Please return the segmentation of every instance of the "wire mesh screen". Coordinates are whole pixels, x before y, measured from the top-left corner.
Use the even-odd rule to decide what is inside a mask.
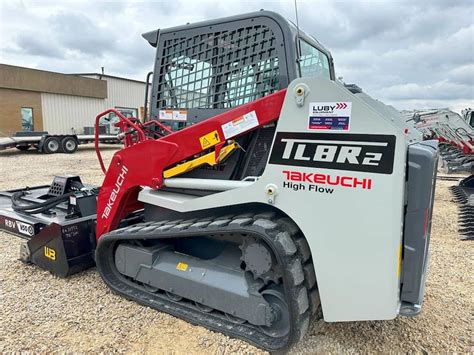
[[[279,63],[276,47],[276,40],[272,30],[263,25],[255,25],[232,30],[199,34],[187,37],[167,39],[163,43],[157,92],[157,109],[175,108],[180,109],[198,108],[217,109],[230,108],[244,104],[279,90]]]

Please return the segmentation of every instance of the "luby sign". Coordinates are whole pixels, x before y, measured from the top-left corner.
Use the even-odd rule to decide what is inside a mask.
[[[350,102],[314,102],[309,104],[309,111],[308,128],[309,130],[330,131],[349,131],[350,126],[352,103]]]

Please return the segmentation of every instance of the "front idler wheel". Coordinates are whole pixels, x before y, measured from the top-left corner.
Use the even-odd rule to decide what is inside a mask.
[[[285,302],[285,297],[281,287],[273,289],[267,289],[261,292],[262,296],[269,304],[271,308],[272,317],[271,326],[261,326],[259,327],[266,335],[277,338],[282,337],[288,334],[290,329],[290,321],[288,305],[286,301]]]

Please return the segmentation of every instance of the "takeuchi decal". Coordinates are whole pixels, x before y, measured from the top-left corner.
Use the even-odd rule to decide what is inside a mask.
[[[335,186],[358,189],[365,189],[369,190],[372,189],[372,179],[368,178],[357,178],[352,176],[340,175],[334,175],[318,173],[317,172],[313,173],[304,172],[292,170],[283,170],[282,172],[284,175],[285,180],[295,182],[310,183],[319,184],[317,185]]]
[[[107,204],[101,216],[103,220],[104,219],[107,219],[109,216],[115,203],[117,197],[122,187],[125,177],[128,172],[128,168],[124,165],[123,164],[122,169],[115,182],[114,188],[111,193],[108,200]]]

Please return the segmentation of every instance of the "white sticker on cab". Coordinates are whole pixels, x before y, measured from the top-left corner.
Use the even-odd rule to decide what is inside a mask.
[[[173,110],[159,110],[159,119],[162,120],[172,120],[173,118]]]
[[[185,110],[177,110],[173,111],[173,120],[182,121],[186,121],[187,119],[187,111]]]
[[[259,124],[257,116],[255,110],[248,113],[233,120],[232,121],[222,125],[221,127],[224,134],[225,139],[229,139],[258,126]]]
[[[159,110],[159,119],[161,120],[174,121],[186,121],[187,119],[187,111],[185,110]]]

